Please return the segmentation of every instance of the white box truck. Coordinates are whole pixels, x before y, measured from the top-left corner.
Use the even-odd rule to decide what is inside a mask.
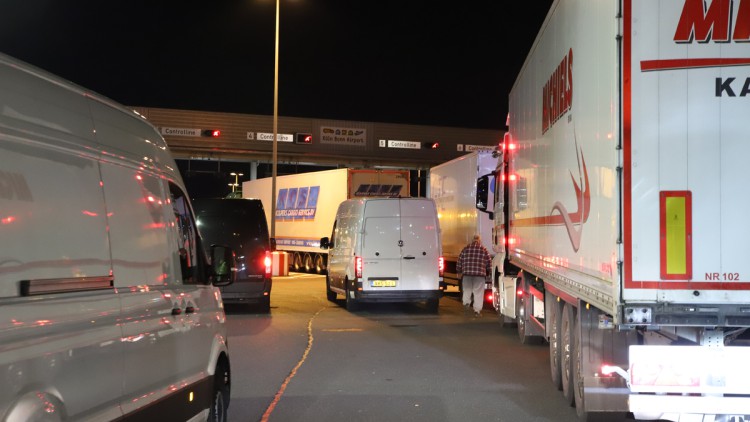
[[[409,197],[409,170],[337,169],[280,176],[276,180],[275,242],[277,250],[289,252],[291,270],[298,271],[325,273],[327,266],[327,251],[319,249],[319,242],[322,237],[331,236],[331,230],[339,203],[351,198],[382,197]],[[261,199],[265,210],[268,223],[272,224],[271,208],[272,177],[243,182],[242,197]]]
[[[499,250],[494,259],[494,278],[502,318],[515,318],[521,340],[543,337],[549,341],[551,377],[583,418],[596,412],[627,411],[639,419],[694,420],[748,420],[750,408],[750,348],[744,338],[750,323],[750,223],[748,219],[750,174],[746,168],[750,150],[748,123],[750,108],[750,0],[558,0],[554,2],[510,93],[509,136],[502,145],[495,177],[515,178],[495,191],[493,215]],[[478,180],[478,203],[486,194],[490,176]]]
[[[475,151],[431,168],[429,174],[430,197],[436,202],[441,229],[441,238],[443,254],[445,261],[444,283],[458,286],[459,280],[456,271],[456,263],[461,250],[472,241],[474,234],[480,234],[484,246],[494,255],[492,238],[493,232],[493,223],[488,214],[480,212],[476,209],[476,182],[478,177],[493,172],[497,165],[497,159],[493,155],[492,151]],[[492,211],[492,204],[487,211]]]

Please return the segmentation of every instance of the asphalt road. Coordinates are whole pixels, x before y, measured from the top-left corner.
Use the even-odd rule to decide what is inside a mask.
[[[482,317],[464,316],[457,291],[441,298],[439,315],[432,314],[421,304],[367,304],[354,314],[344,309],[342,299],[333,304],[325,299],[324,277],[292,273],[291,277],[274,278],[270,314],[261,314],[249,307],[228,307],[229,341],[233,379],[229,418],[231,422],[250,421],[432,421],[577,421],[575,409],[565,404],[561,394],[553,387],[548,374],[548,349],[546,345],[524,346],[519,343],[514,330],[501,328],[493,314],[485,310]],[[622,415],[611,415],[606,421],[626,420]]]

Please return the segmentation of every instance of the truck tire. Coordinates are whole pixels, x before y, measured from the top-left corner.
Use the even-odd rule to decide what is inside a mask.
[[[574,366],[576,358],[574,347],[575,326],[576,322],[575,313],[575,307],[567,303],[563,307],[563,311],[560,330],[561,334],[561,379],[563,396],[568,403],[573,406],[575,402],[574,394]]]
[[[524,296],[516,296],[516,318],[517,332],[521,343],[525,345],[531,344],[537,342],[537,337],[528,335],[526,328],[527,318],[525,304],[525,300]]]
[[[574,402],[579,420],[587,421],[591,415],[585,411],[585,401],[582,374],[582,363],[581,340],[579,330],[574,330],[574,340],[573,355],[574,359],[573,366],[573,384]]]
[[[562,310],[560,305],[557,301],[555,297],[553,297],[549,306],[550,312],[548,319],[550,325],[549,336],[549,355],[551,379],[553,383],[558,390],[562,390],[561,365],[561,318]]]
[[[330,279],[327,275],[326,278],[326,296],[328,301],[335,302],[337,296],[336,292],[332,291],[330,287]]]
[[[229,370],[224,361],[220,361],[217,365],[216,371],[214,377],[214,388],[211,408],[210,408],[208,420],[210,422],[227,422],[227,414],[230,396],[230,381]]]

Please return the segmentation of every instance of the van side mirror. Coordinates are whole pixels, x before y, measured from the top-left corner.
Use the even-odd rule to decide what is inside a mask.
[[[224,245],[211,245],[211,264],[213,279],[212,285],[221,286],[225,286],[234,283],[237,269],[234,265],[235,261],[235,253],[233,249]]]
[[[333,247],[333,243],[329,241],[329,239],[328,237],[324,237],[320,239],[320,248],[323,249],[329,249]]]
[[[488,207],[489,196],[490,188],[490,175],[483,175],[477,179],[476,190],[476,208],[482,212],[488,213],[491,220],[494,219],[494,213],[490,211],[487,211]]]
[[[275,238],[270,238],[270,247],[272,252],[275,252],[277,249],[277,243]]]

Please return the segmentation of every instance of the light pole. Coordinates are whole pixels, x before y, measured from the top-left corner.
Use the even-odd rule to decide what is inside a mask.
[[[278,104],[279,52],[279,26],[280,4],[280,0],[276,0],[275,29],[275,54],[274,77],[274,94],[273,125],[272,160],[272,176],[271,215],[271,221],[270,238],[275,239],[275,225],[276,203],[276,189],[277,167],[278,119]]]
[[[232,191],[234,194],[236,187],[240,186],[239,185],[238,182],[238,178],[244,175],[243,173],[238,173],[232,172],[229,174],[235,177],[235,180],[233,184],[229,184],[231,187],[232,185]]]

